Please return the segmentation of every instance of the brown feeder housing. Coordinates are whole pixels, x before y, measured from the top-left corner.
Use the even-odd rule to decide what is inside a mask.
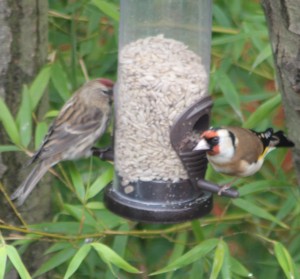
[[[114,93],[115,107],[114,154],[115,176],[113,184],[106,189],[104,200],[107,208],[113,212],[126,218],[143,222],[160,223],[177,223],[201,217],[209,213],[213,204],[212,192],[219,192],[219,186],[204,180],[207,163],[205,153],[192,151],[193,146],[191,139],[195,132],[199,133],[209,127],[210,113],[212,102],[207,92],[209,77],[211,29],[211,0],[171,0],[167,1],[155,0],[150,1],[130,0],[121,0],[121,17],[120,22],[118,83]],[[238,193],[230,189],[221,194],[233,197]],[[107,151],[102,157],[111,157],[112,151]]]

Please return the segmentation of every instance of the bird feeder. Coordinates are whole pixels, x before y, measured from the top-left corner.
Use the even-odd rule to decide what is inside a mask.
[[[147,1],[133,0],[121,0],[121,12],[119,36],[119,49],[118,82],[114,92],[115,108],[114,149],[115,177],[113,183],[105,193],[105,205],[113,212],[126,218],[144,222],[165,223],[177,223],[201,217],[209,213],[212,207],[212,192],[220,187],[204,180],[207,162],[204,152],[193,152],[190,139],[195,132],[199,133],[209,127],[210,113],[212,102],[208,94],[211,34],[211,0],[170,0],[166,1],[156,0]]]

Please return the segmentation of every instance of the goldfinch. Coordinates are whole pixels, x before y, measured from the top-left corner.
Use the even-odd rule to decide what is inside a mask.
[[[257,132],[239,127],[224,127],[220,128],[211,128],[202,133],[199,140],[193,150],[201,150],[206,151],[207,157],[208,160],[214,169],[218,172],[237,177],[244,177],[252,175],[258,171],[261,167],[267,154],[278,147],[294,147],[294,143],[286,137],[282,131],[274,132],[272,128],[268,128],[265,132]],[[219,192],[219,195],[225,190],[229,188],[232,184],[232,183],[223,186]]]

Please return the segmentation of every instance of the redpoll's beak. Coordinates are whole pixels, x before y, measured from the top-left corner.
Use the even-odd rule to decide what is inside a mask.
[[[114,82],[108,79],[103,78],[99,78],[98,80],[105,88],[104,90],[103,88],[103,93],[109,96],[111,100],[113,99],[114,85],[115,85]]]
[[[202,150],[204,151],[209,150],[211,149],[209,145],[206,140],[202,138],[198,143],[193,150],[194,151],[198,150]]]
[[[113,88],[109,89],[108,89],[104,91],[104,95],[105,94],[111,97],[113,96]]]
[[[114,92],[113,88],[109,88],[111,89],[106,89],[103,93],[108,96],[109,100],[109,104],[111,105],[114,100],[113,96],[114,97],[113,91]]]

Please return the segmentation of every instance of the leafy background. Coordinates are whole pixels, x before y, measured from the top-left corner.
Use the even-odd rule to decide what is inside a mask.
[[[0,229],[13,233],[18,232],[18,237],[0,237],[0,278],[4,278],[6,273],[14,266],[22,278],[37,278],[50,273],[52,278],[148,278],[151,274],[153,278],[249,278],[299,278],[300,248],[299,223],[299,192],[292,164],[290,151],[278,150],[269,155],[262,169],[257,175],[237,181],[241,198],[234,200],[215,197],[213,210],[210,215],[195,221],[174,225],[147,225],[125,220],[107,211],[102,202],[103,189],[113,178],[113,164],[95,158],[62,163],[53,170],[52,188],[53,214],[51,222],[28,225],[11,202],[12,207],[23,225],[16,227],[4,222],[0,224]],[[116,79],[119,11],[118,1],[91,0],[93,1],[49,1],[49,61],[31,84],[23,87],[21,104],[17,115],[13,117],[4,102],[0,98],[0,120],[13,144],[0,146],[0,152],[21,152],[29,154],[38,147],[51,122],[64,102],[70,97],[71,93],[89,78],[103,76]],[[275,129],[284,129],[284,116],[281,104],[281,98],[276,88],[272,55],[264,16],[258,1],[218,0],[213,3],[213,29],[210,89],[214,101],[212,125],[236,125],[263,130],[272,125]],[[35,273],[30,275],[22,261],[22,254],[36,241],[49,243],[43,263]],[[39,102],[47,87],[51,108],[41,120],[36,118],[35,112]],[[227,178],[208,169],[207,178],[220,184],[228,182]],[[99,144],[105,146],[110,141],[108,132]],[[6,194],[4,186],[0,183],[2,192]],[[34,148],[29,144],[33,142]]]

